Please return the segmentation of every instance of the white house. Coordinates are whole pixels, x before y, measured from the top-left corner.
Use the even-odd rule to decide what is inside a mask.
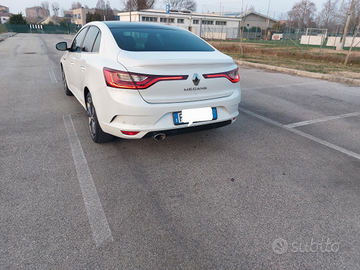
[[[150,9],[146,10],[127,12],[119,12],[120,21],[129,21],[150,22],[170,25],[186,29],[201,37],[212,39],[237,39],[241,18],[223,16],[212,14],[193,13],[189,11],[170,10],[168,13],[164,10],[157,10]]]
[[[7,13],[0,13],[0,20],[2,24],[6,24],[12,15],[13,14]]]

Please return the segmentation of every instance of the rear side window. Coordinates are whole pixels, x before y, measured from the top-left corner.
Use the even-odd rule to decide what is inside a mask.
[[[119,47],[124,50],[133,51],[214,51],[214,49],[201,39],[198,37],[187,31],[174,29],[150,28],[130,28],[126,29],[122,28],[112,28],[111,31]]]
[[[78,33],[73,42],[71,47],[71,51],[76,52],[80,52],[82,49],[81,45],[85,35],[88,29],[89,28],[84,28]]]
[[[85,52],[91,52],[93,51],[93,47],[96,39],[99,33],[99,29],[97,27],[93,26],[91,26],[88,31],[84,40],[82,47],[82,51]]]

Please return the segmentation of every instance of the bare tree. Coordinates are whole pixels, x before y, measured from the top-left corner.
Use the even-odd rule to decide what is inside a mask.
[[[327,2],[323,3],[323,7],[321,11],[318,16],[317,21],[318,26],[323,28],[326,29],[335,30],[338,25],[338,19],[339,1],[337,0],[327,0]]]
[[[164,0],[163,3],[165,4],[169,4],[170,6],[170,8],[179,9],[179,10],[182,9],[189,10],[193,12],[196,11],[197,5],[195,1],[193,0]]]
[[[282,12],[282,13],[279,14],[277,18],[277,19],[281,21],[286,19],[286,14]]]
[[[71,10],[82,8],[82,4],[79,2],[73,2],[71,6]]]
[[[360,24],[360,0],[354,0],[354,1],[350,15],[350,19],[348,27],[348,32],[353,32],[354,29],[355,31],[356,26]],[[340,25],[344,27],[350,10],[351,0],[343,0],[340,6],[339,13],[338,11],[338,16],[340,23]]]
[[[294,4],[292,8],[288,13],[289,19],[290,17],[292,21],[297,24],[297,27],[302,28],[314,26],[315,14],[317,10],[315,3],[310,1],[311,0],[300,0],[300,1]]]
[[[145,9],[150,9],[154,8],[156,0],[123,0],[124,10],[125,11],[139,11]]]
[[[47,1],[45,1],[41,3],[41,7],[44,9],[50,10],[49,9],[49,2]]]
[[[247,13],[249,14],[251,12],[255,12],[255,7],[253,5],[249,5],[251,6],[247,8]]]
[[[57,2],[53,2],[55,3],[52,3],[52,9],[54,13],[54,16],[58,17],[60,8],[59,4]]]
[[[101,18],[101,20],[105,20],[106,21],[110,20],[114,20],[114,14],[111,8],[109,1],[105,2],[104,0],[98,0],[97,5],[96,3],[95,13],[99,14]]]

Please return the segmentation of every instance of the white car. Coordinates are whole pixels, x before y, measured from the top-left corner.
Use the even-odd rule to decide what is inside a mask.
[[[110,22],[92,22],[85,25],[74,38],[70,47],[64,41],[55,45],[57,49],[65,52],[60,61],[64,86],[66,95],[74,95],[87,111],[91,138],[95,142],[108,142],[115,136],[127,139],[137,139],[154,136],[158,141],[168,135],[224,126],[234,122],[238,114],[238,107],[241,97],[238,68],[231,57],[226,56],[198,37],[187,30],[153,23],[108,21]]]

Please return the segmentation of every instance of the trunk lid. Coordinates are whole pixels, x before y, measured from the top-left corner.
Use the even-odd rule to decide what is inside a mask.
[[[209,99],[224,97],[229,96],[239,87],[238,83],[232,83],[226,78],[217,78],[205,79],[202,74],[210,74],[230,71],[237,68],[232,58],[225,55],[217,51],[207,52],[131,52],[122,50],[118,56],[118,62],[124,66],[129,72],[154,75],[174,76],[185,75],[189,76],[186,80],[168,81],[160,81],[146,89],[138,91],[145,101],[149,103],[164,103],[185,102]],[[196,86],[196,73],[199,80]]]

